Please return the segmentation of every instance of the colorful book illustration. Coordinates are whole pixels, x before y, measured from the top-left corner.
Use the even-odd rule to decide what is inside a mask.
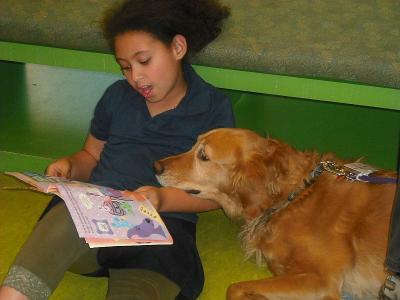
[[[164,223],[156,210],[149,201],[138,193],[135,200],[124,197],[120,191],[110,188],[72,180],[56,177],[52,177],[36,173],[28,172],[6,172],[5,174],[15,177],[24,182],[28,183],[38,191],[46,193],[56,194],[63,199],[70,213],[77,230],[80,237],[85,239],[91,248],[100,247],[140,245],[172,244],[173,240]]]

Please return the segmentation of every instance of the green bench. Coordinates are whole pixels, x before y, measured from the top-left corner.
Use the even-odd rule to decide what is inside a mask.
[[[400,127],[400,40],[400,6],[392,1],[303,1],[225,0],[231,7],[232,16],[226,23],[222,35],[202,52],[192,59],[197,71],[208,81],[221,88],[232,98],[238,126],[250,128],[264,134],[283,139],[296,147],[335,152],[344,157],[362,157],[380,167],[395,169],[399,144],[398,138]],[[121,75],[101,35],[97,24],[100,14],[110,1],[93,0],[89,1],[21,1],[0,1],[0,171],[13,170],[30,170],[41,171],[53,159],[70,153],[82,146],[93,107],[106,86]],[[205,289],[200,298],[206,300],[223,299],[227,285],[235,281],[258,278],[268,275],[268,271],[245,261],[236,238],[238,228],[219,211],[201,214],[198,229],[198,242],[206,273]],[[0,281],[4,277],[9,265],[50,197],[30,192],[13,192],[0,189]],[[106,289],[106,280],[86,278],[68,272],[52,299],[102,299]],[[17,182],[0,175],[0,186],[15,186]]]

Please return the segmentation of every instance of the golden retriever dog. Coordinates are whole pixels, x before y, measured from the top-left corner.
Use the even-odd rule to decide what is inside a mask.
[[[297,299],[340,300],[343,292],[350,293],[360,299],[377,299],[379,290],[386,277],[384,267],[390,217],[396,187],[395,183],[382,184],[358,181],[352,172],[341,174],[345,162],[330,154],[321,155],[315,152],[299,151],[284,143],[274,139],[261,137],[254,132],[243,129],[216,129],[200,136],[191,150],[183,154],[159,160],[154,165],[158,180],[162,185],[184,189],[201,197],[218,201],[228,217],[244,219],[241,237],[246,254],[255,257],[259,263],[265,260],[275,277],[234,283],[227,289],[227,299]],[[378,171],[371,178],[395,181],[396,174],[392,172]]]

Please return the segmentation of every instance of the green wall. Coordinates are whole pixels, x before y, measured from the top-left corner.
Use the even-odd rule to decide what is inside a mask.
[[[281,97],[269,95],[251,94],[243,94],[238,97],[235,105],[238,127],[244,127],[253,129],[263,135],[283,140],[301,150],[317,150],[321,152],[333,152],[343,158],[349,159],[363,157],[365,161],[383,168],[396,169],[399,144],[400,120],[400,111],[388,110],[357,106]]]
[[[0,62],[0,170],[18,170],[27,168],[41,170],[51,159],[66,155],[80,148],[84,140],[94,106],[107,86],[120,77],[114,74],[29,64]],[[282,139],[300,149],[315,149],[319,151],[332,151],[344,158],[365,157],[366,161],[384,168],[395,169],[399,144],[400,111],[373,108],[252,93],[246,93],[230,90],[224,90],[234,101],[238,127],[244,127],[253,129],[264,135]]]

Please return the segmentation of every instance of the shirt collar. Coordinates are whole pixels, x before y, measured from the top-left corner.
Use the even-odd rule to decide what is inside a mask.
[[[210,94],[210,90],[208,84],[197,74],[193,68],[189,63],[183,62],[183,69],[184,77],[187,83],[187,90],[185,95],[175,111],[177,114],[192,115],[199,114],[204,112],[208,110],[211,102]]]

